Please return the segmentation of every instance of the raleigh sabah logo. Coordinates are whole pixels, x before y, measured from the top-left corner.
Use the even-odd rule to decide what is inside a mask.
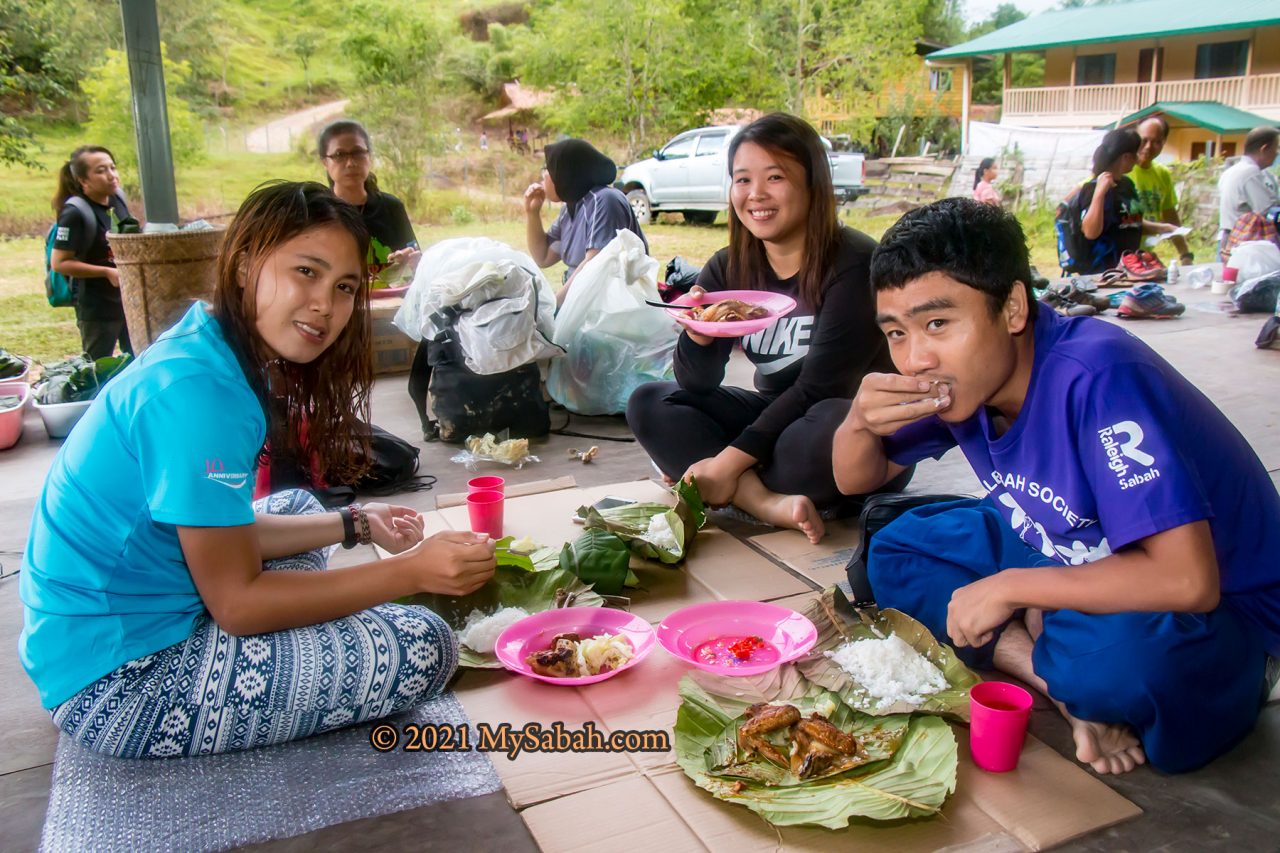
[[[232,489],[241,489],[248,481],[250,473],[226,473],[223,463],[220,459],[205,459],[205,465],[206,471],[205,478]]]
[[[1099,430],[1098,434],[1102,448],[1107,456],[1107,466],[1116,476],[1120,489],[1125,490],[1160,478],[1160,470],[1154,467],[1156,461],[1155,457],[1138,448],[1145,436],[1142,429],[1135,421],[1122,421],[1112,426]],[[1126,459],[1148,470],[1129,475],[1133,467]]]

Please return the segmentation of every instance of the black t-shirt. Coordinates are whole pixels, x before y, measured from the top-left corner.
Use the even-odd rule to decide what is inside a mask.
[[[131,216],[126,204],[120,196],[112,194],[107,205],[102,205],[90,199],[86,199],[93,211],[98,226],[91,243],[84,239],[86,222],[81,212],[71,203],[65,203],[58,217],[54,248],[74,252],[76,260],[97,266],[115,267],[107,235],[111,225],[111,212],[114,211],[118,220]],[[76,315],[78,320],[123,320],[124,314],[119,290],[105,278],[80,279],[72,277],[72,281],[76,291]],[[81,246],[87,243],[90,248],[82,253]]]
[[[370,247],[367,259],[371,278],[385,266],[390,253],[409,247],[418,248],[418,243],[404,205],[397,197],[384,192],[370,192],[362,209],[362,218],[371,235]]]
[[[878,243],[867,235],[847,227],[841,227],[835,261],[823,285],[823,305],[816,312],[799,294],[799,274],[780,281],[766,265],[764,289],[789,296],[798,302],[794,311],[763,331],[741,339],[744,351],[756,368],[755,385],[757,390],[773,400],[758,418],[731,443],[762,462],[768,459],[781,432],[818,402],[830,398],[852,398],[867,372],[894,372],[885,337],[875,322],[875,305],[870,280],[870,257]],[[704,348],[682,333],[674,357],[675,378],[683,389],[707,394],[723,382],[734,339],[716,339]],[[697,284],[709,291],[743,289],[741,283],[727,281],[728,248],[717,251],[700,273]]]
[[[1085,256],[1076,260],[1076,272],[1083,274],[1100,273],[1117,266],[1123,253],[1139,250],[1141,244],[1143,219],[1141,203],[1134,184],[1128,176],[1122,176],[1108,193],[1104,201],[1103,229],[1098,238],[1091,241],[1083,236],[1083,218],[1091,206],[1097,184],[1095,179],[1083,185],[1069,205],[1073,215],[1078,216],[1081,231],[1080,244]]]

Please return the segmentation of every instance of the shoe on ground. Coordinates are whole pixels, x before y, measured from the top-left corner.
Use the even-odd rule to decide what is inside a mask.
[[[1091,289],[1087,289],[1078,282],[1073,280],[1062,286],[1058,293],[1068,303],[1093,307],[1096,313],[1100,313],[1112,307],[1109,297],[1101,295],[1096,292],[1096,285]]]
[[[1167,270],[1153,253],[1140,250],[1122,254],[1119,266],[1125,273],[1128,278],[1138,281],[1164,281],[1167,276]]]
[[[1068,317],[1091,316],[1098,314],[1097,309],[1091,305],[1066,303],[1053,309],[1059,314]]]
[[[1124,319],[1165,319],[1180,316],[1185,312],[1185,306],[1174,298],[1165,293],[1159,285],[1148,284],[1136,287],[1124,294],[1116,312]]]

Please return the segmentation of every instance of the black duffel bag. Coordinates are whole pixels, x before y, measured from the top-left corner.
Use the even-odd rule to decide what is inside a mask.
[[[428,390],[439,436],[442,441],[461,444],[470,435],[496,434],[507,429],[511,438],[535,438],[545,436],[550,432],[549,406],[543,394],[540,370],[535,362],[502,373],[485,375],[475,373],[467,367],[460,346],[446,333],[426,345],[430,374]]]
[[[845,569],[852,592],[850,602],[857,606],[867,606],[875,603],[874,596],[868,579],[866,559],[873,536],[906,512],[917,507],[942,502],[973,499],[972,495],[879,493],[870,495],[865,499],[858,523],[860,542]]]

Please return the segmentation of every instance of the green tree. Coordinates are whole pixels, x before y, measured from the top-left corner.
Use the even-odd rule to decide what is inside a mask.
[[[353,7],[352,23],[342,44],[343,52],[353,61],[361,93],[354,100],[354,113],[363,119],[373,137],[384,184],[394,187],[411,209],[418,205],[428,157],[443,152],[446,143],[441,120],[453,89],[441,79],[441,57],[452,34],[446,21],[418,7],[391,6],[377,2],[362,2]]]
[[[973,102],[985,104],[1001,104],[1003,91],[1003,55],[997,55],[993,61],[975,65],[975,74],[973,84]],[[1014,53],[1011,59],[1011,84],[1015,87],[1030,87],[1043,85],[1044,57],[1042,53]],[[967,39],[974,39],[1023,20],[1028,16],[1011,3],[1002,3],[988,19],[974,26],[967,35]]]
[[[771,82],[759,79],[757,59],[733,4],[702,0],[552,0],[533,9],[528,27],[515,32],[515,51],[520,79],[535,86],[554,90],[556,98],[542,113],[550,125],[567,133],[624,139],[629,158],[671,132],[702,121],[711,110],[737,102],[754,106],[770,101]]]
[[[132,98],[127,60],[124,52],[110,49],[105,52],[106,61],[81,84],[89,100],[90,119],[86,128],[88,138],[112,149],[119,166],[128,170],[137,166],[136,138],[132,118]],[[175,165],[201,162],[205,155],[205,140],[202,125],[187,101],[177,91],[188,82],[190,71],[188,64],[169,59],[166,46],[162,44],[162,53],[170,144]]]

